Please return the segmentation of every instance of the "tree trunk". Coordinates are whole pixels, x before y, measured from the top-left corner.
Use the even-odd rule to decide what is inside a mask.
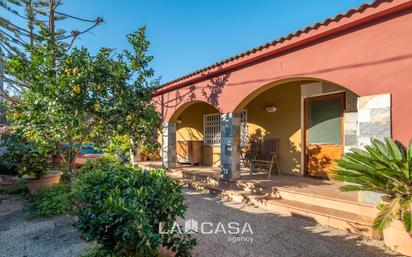
[[[27,23],[29,34],[30,42],[30,46],[33,46],[34,44],[34,23],[35,15],[33,10],[32,1],[33,0],[26,0],[25,5],[27,19]]]
[[[77,150],[73,153],[68,154],[70,155],[68,162],[68,168],[70,172],[75,169],[75,166],[76,160],[78,156],[79,150]]]
[[[49,0],[49,22],[48,20],[49,27],[50,39],[53,43],[54,44],[58,42],[56,42],[55,27],[55,10],[56,6],[54,2],[56,0]],[[56,65],[56,58],[55,45],[52,45],[51,53],[52,55],[52,64],[54,68]]]
[[[71,188],[73,177],[73,170],[75,169],[75,165],[76,161],[79,151],[78,149],[75,153],[71,152],[67,153],[68,158],[67,159],[67,167],[68,171],[67,173],[68,177],[68,181]]]
[[[54,43],[55,37],[55,24],[54,11],[55,7],[54,0],[49,0],[49,26],[50,38]]]

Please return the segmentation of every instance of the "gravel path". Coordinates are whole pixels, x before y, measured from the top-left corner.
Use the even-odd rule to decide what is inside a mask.
[[[205,232],[219,230],[217,234],[205,234],[197,233],[198,244],[193,252],[194,257],[235,257],[308,256],[320,257],[325,256],[346,256],[350,257],[363,256],[395,256],[392,252],[385,249],[381,241],[374,240],[319,225],[310,220],[299,217],[288,217],[274,214],[258,208],[237,203],[223,201],[209,195],[191,191],[185,191],[186,201],[189,207],[186,213],[186,220],[193,219],[198,222],[198,228],[203,223]],[[0,257],[67,257],[77,256],[87,245],[73,227],[74,218],[67,216],[61,216],[45,219],[28,220],[24,218],[23,208],[25,201],[21,196],[3,196],[0,206]],[[241,232],[247,222],[249,224],[243,234],[233,235],[229,234],[229,229],[232,233],[237,226]],[[239,226],[235,223],[229,228],[228,222],[238,222]],[[184,221],[179,221],[179,225],[184,225]],[[219,228],[218,221],[222,224]]]
[[[234,235],[224,234],[221,228],[219,233],[207,235],[197,233],[198,244],[192,253],[196,257],[213,256],[220,257],[245,257],[249,256],[258,257],[283,256],[287,257],[300,256],[315,256],[313,257],[330,256],[370,257],[375,256],[399,256],[385,249],[382,242],[351,234],[320,225],[308,219],[300,217],[288,217],[274,214],[258,208],[238,203],[222,201],[212,196],[186,190],[186,200],[189,207],[186,213],[185,220],[194,219],[199,223],[204,222],[213,222],[215,226],[205,225],[206,233],[217,226],[216,222],[221,222],[225,227],[227,234],[229,229],[227,224],[232,221],[239,222],[241,230],[246,222],[250,224],[253,234],[246,232],[237,239],[245,241],[233,242]]]
[[[74,221],[73,217],[67,216],[59,216],[51,218],[46,218],[31,220],[25,220],[23,208],[26,201],[22,196],[0,195],[2,201],[0,204],[0,257],[68,257],[77,256],[79,252],[88,245],[81,239],[79,234],[72,225]]]

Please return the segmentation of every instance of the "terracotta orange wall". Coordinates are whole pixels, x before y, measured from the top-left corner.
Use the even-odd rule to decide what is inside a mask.
[[[294,78],[314,78],[332,82],[347,88],[361,96],[389,93],[392,93],[392,125],[394,137],[406,143],[412,135],[410,125],[412,121],[412,103],[410,99],[412,91],[411,75],[412,59],[412,33],[408,33],[412,27],[412,10],[408,9],[401,12],[393,14],[342,32],[318,41],[274,56],[265,60],[227,72],[216,77],[201,81],[184,88],[168,92],[158,96],[154,99],[157,103],[164,120],[169,120],[175,110],[185,103],[195,100],[205,101],[219,109],[222,113],[233,112],[241,101],[256,90],[274,81],[281,81]],[[385,5],[395,5],[396,1]],[[259,54],[258,50],[255,54]]]

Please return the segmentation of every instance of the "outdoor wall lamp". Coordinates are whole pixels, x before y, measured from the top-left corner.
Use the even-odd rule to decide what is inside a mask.
[[[274,106],[269,106],[265,107],[266,112],[271,113],[278,111],[276,110],[278,109]]]
[[[181,124],[182,122],[182,120],[181,119],[177,119],[176,122],[177,124]]]

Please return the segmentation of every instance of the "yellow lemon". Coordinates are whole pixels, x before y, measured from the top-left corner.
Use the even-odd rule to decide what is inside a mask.
[[[100,106],[99,102],[96,102],[93,107],[94,107],[95,112],[96,111],[99,111],[100,110]]]
[[[77,75],[79,71],[78,67],[75,67],[73,70],[73,74],[76,75]]]
[[[17,120],[21,117],[21,114],[17,112],[15,113],[14,114],[14,119]]]
[[[127,116],[127,121],[131,122],[130,121],[132,120],[132,116],[130,115]]]
[[[79,94],[81,90],[79,85],[77,83],[76,87],[75,85],[73,89],[76,94]]]

